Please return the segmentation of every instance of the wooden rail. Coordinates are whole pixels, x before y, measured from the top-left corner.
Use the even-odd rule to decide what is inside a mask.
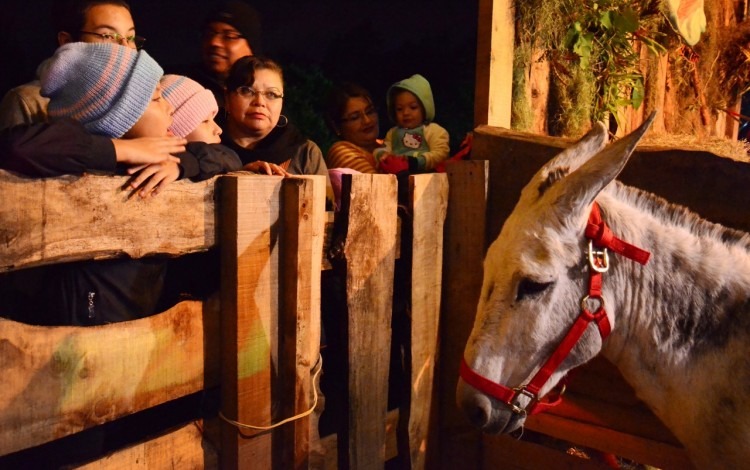
[[[311,371],[317,362],[320,339],[320,277],[325,266],[324,241],[332,229],[329,215],[323,210],[324,188],[322,177],[280,178],[240,174],[223,176],[203,183],[177,182],[151,202],[129,197],[122,189],[124,177],[85,176],[30,180],[0,171],[0,193],[5,196],[0,211],[0,272],[66,261],[154,254],[176,256],[220,246],[222,262],[222,292],[205,302],[183,301],[167,311],[144,319],[97,327],[40,327],[0,319],[0,364],[6,372],[6,386],[0,390],[0,457],[0,462],[23,450],[219,385],[221,389],[221,413],[232,421],[263,427],[311,408],[313,393]],[[344,230],[333,233],[346,267],[348,318],[350,420],[338,432],[338,451],[323,456],[322,463],[311,462],[311,449],[321,447],[313,414],[271,431],[251,430],[216,419],[191,424],[88,464],[86,468],[117,468],[137,461],[165,467],[192,460],[208,468],[307,468],[340,464],[359,468],[379,468],[398,451],[412,468],[425,468],[426,444],[435,428],[433,401],[441,284],[442,225],[445,218],[448,188],[446,175],[413,176],[407,251],[413,261],[411,297],[410,391],[399,413],[386,413],[391,297],[394,258],[401,252],[400,234],[405,224],[396,217],[396,179],[387,175],[346,177],[345,208],[335,219]]]

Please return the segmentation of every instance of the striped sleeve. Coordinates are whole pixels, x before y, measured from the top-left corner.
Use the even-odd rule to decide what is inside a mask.
[[[378,173],[374,157],[367,151],[347,141],[338,141],[331,147],[326,156],[326,161],[328,168],[348,168],[356,170],[362,173]]]

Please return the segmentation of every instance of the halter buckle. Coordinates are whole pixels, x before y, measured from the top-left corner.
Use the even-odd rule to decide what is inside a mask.
[[[537,399],[537,395],[529,391],[524,386],[520,386],[512,389],[515,392],[512,398],[506,403],[511,409],[515,414],[526,416],[527,414],[527,408],[533,404]],[[518,404],[518,400],[519,395],[523,395],[527,396],[530,400],[528,404],[523,408]]]
[[[609,259],[608,252],[607,248],[604,248],[600,251],[595,249],[593,244],[593,240],[589,240],[588,247],[588,259],[590,267],[595,271],[600,273],[604,273],[608,271],[609,267]]]

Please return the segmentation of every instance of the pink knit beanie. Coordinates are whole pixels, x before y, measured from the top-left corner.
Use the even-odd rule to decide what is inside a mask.
[[[188,77],[177,75],[164,75],[161,81],[162,95],[174,107],[173,121],[170,129],[175,136],[185,137],[195,130],[200,123],[205,120],[213,113],[218,112],[218,105],[213,93]]]
[[[111,43],[95,43],[73,42],[59,47],[41,76],[41,95],[50,98],[48,113],[51,118],[69,117],[82,123],[86,129],[93,133],[118,138],[125,134],[140,118],[146,110],[163,73],[162,69],[146,52]]]

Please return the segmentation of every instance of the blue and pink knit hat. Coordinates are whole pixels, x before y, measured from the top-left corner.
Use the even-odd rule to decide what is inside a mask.
[[[218,113],[218,104],[212,92],[188,77],[168,74],[161,78],[162,96],[174,107],[173,121],[170,129],[175,136],[185,137],[197,128],[199,124],[213,114]]]
[[[51,118],[69,117],[82,123],[87,130],[93,133],[118,138],[123,136],[140,118],[146,110],[163,73],[162,69],[146,52],[111,43],[93,43],[76,42],[66,44],[58,48],[41,77],[41,95],[50,98],[48,113]]]

